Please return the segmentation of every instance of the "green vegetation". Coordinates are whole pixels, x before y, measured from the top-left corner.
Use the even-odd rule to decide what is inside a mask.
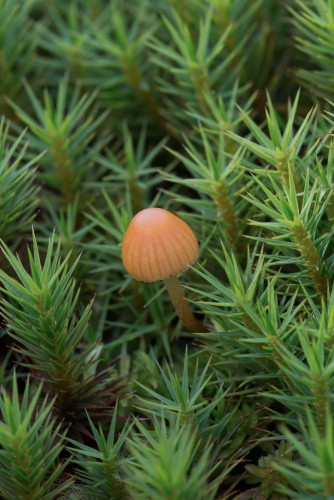
[[[0,5],[0,363],[0,497],[6,500],[127,500],[278,500],[299,499],[332,500],[334,491],[334,0],[56,0],[1,0]],[[161,207],[176,214],[190,225],[199,242],[199,259],[180,279],[191,308],[205,326],[199,333],[185,331],[162,283],[139,283],[126,273],[121,260],[122,239],[134,214],[147,207]]]

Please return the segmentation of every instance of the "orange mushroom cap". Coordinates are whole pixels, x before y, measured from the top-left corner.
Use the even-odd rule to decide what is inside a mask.
[[[192,230],[188,224],[175,215],[168,211],[160,208],[148,208],[137,213],[130,223],[124,237],[122,248],[122,258],[124,267],[131,276],[140,281],[152,282],[169,278],[187,270],[197,259],[199,250],[197,240]]]

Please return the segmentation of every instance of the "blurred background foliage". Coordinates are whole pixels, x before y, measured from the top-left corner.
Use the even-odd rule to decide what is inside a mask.
[[[0,1],[0,234],[2,251],[0,257],[0,386],[0,495],[5,499],[176,499],[328,499],[334,496],[333,400],[334,396],[334,257],[334,174],[332,133],[334,125],[334,0],[67,0],[4,0]],[[133,215],[151,205],[171,210],[191,225],[201,246],[199,260],[181,279],[192,307],[207,325],[208,333],[190,334],[180,325],[162,283],[147,284],[134,281],[124,270],[121,259],[122,238]]]

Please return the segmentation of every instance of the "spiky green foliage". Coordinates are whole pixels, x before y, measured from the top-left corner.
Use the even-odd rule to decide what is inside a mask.
[[[297,436],[287,429],[282,430],[289,442],[296,451],[296,456],[300,459],[297,461],[285,460],[280,463],[274,463],[273,467],[283,474],[290,484],[286,486],[283,486],[279,489],[291,498],[323,498],[333,496],[333,418],[328,409],[325,413],[324,427],[319,430],[316,423],[309,413],[306,422],[300,421],[301,434]]]
[[[28,273],[18,257],[15,257],[8,247],[3,243],[2,251],[18,278],[16,279],[1,271],[2,290],[9,300],[3,299],[1,305],[2,314],[8,323],[9,333],[18,344],[17,351],[24,356],[23,365],[30,369],[40,378],[42,377],[47,390],[58,398],[55,404],[60,418],[64,418],[80,429],[80,414],[90,407],[93,413],[97,412],[103,415],[106,405],[113,400],[113,394],[116,384],[109,367],[98,371],[99,348],[96,343],[90,343],[83,347],[82,340],[86,332],[93,305],[91,300],[77,320],[75,312],[79,296],[79,291],[73,278],[76,262],[68,267],[69,254],[62,262],[60,258],[60,242],[54,252],[54,234],[50,240],[44,262],[41,261],[35,236],[33,233],[33,251],[28,250],[30,273]]]
[[[34,395],[31,390],[28,379],[21,399],[18,389],[18,385],[15,373],[14,372],[12,391],[11,395],[2,389],[0,401],[0,492],[3,498],[10,500],[16,499],[21,500],[29,498],[33,500],[51,499],[58,498],[60,494],[70,486],[71,479],[63,480],[62,475],[68,462],[59,463],[59,457],[64,445],[64,435],[58,437],[59,426],[57,427],[51,414],[54,401],[48,402],[46,397],[40,405],[39,398],[41,394],[42,386],[39,386]]]
[[[98,84],[103,87],[103,94],[107,103],[122,111],[127,107],[130,114],[129,103],[133,111],[138,108],[149,113],[154,122],[160,126],[164,127],[154,90],[152,78],[152,65],[147,55],[146,44],[156,28],[156,18],[150,9],[148,0],[128,7],[117,1],[110,10],[109,6],[104,14],[110,21],[104,30],[95,31],[91,41],[91,45],[95,55],[100,54],[98,67],[93,61],[92,68],[95,72],[93,79],[94,85]],[[134,119],[137,119],[137,113],[133,113]]]
[[[251,138],[239,136],[232,131],[228,131],[228,135],[246,148],[254,154],[256,159],[251,166],[252,171],[257,170],[256,166],[259,159],[275,168],[280,175],[283,182],[289,184],[289,167],[293,168],[298,162],[310,158],[319,140],[319,136],[312,138],[312,132],[314,128],[315,115],[316,109],[314,108],[309,111],[297,129],[295,122],[299,99],[299,92],[292,105],[289,102],[288,109],[288,119],[285,125],[274,108],[269,95],[267,101],[266,118],[268,133],[262,130],[251,117],[240,108],[241,117],[251,134]],[[303,156],[299,154],[305,144],[306,136],[309,146]],[[298,183],[298,170],[294,173],[297,180],[294,182]],[[317,130],[315,134],[320,134]]]
[[[76,500],[103,498],[187,498],[286,500],[293,498],[329,498],[333,495],[332,438],[333,396],[334,263],[333,230],[334,213],[332,56],[333,0],[239,0],[97,0],[91,3],[84,0],[4,0],[0,6],[0,108],[3,115],[0,127],[0,231],[2,251],[0,261],[0,380],[4,387],[5,412],[20,409],[24,431],[38,419],[37,443],[55,423],[37,457],[37,446],[20,450],[20,461],[40,468],[37,476],[49,495]],[[178,215],[190,225],[199,241],[199,259],[180,279],[192,308],[206,325],[207,333],[185,333],[162,283],[138,283],[127,274],[121,260],[122,239],[134,213],[148,207],[162,207]],[[57,450],[51,467],[40,465],[39,456]],[[8,460],[0,480],[11,481]],[[20,482],[7,495],[18,496]],[[15,364],[18,381],[12,393]],[[62,449],[65,427],[67,443]]]
[[[41,24],[38,28],[40,35],[39,46],[42,50],[37,56],[37,60],[47,73],[46,78],[43,74],[44,81],[50,81],[56,78],[57,80],[62,77],[65,70],[72,72],[75,78],[80,80],[87,75],[89,61],[91,58],[91,53],[87,46],[91,36],[91,32],[93,28],[100,29],[104,24],[108,24],[109,19],[104,10],[105,4],[104,0],[97,0],[94,4],[82,1],[78,2],[73,1],[68,4],[60,2],[39,3],[38,7],[42,10],[47,22]]]
[[[306,67],[296,68],[296,77],[306,86],[321,96],[331,96],[333,93],[333,76],[331,60],[331,55],[333,48],[333,22],[334,4],[332,0],[324,1],[311,0],[310,2],[303,2],[299,0],[295,0],[291,7],[292,21],[297,28],[297,47],[309,58],[310,64]]]
[[[27,143],[23,143],[25,134],[24,132],[14,141],[9,140],[8,132],[9,126],[2,117],[0,125],[0,235],[9,241],[18,240],[21,232],[26,229],[33,217],[38,204],[38,187],[35,182],[36,172],[36,162],[41,158],[34,158],[30,161],[26,161],[25,157],[26,155]]]
[[[103,187],[111,196],[111,194],[117,199],[120,191],[125,187],[129,202],[132,206],[133,214],[143,209],[152,195],[152,191],[160,181],[160,176],[156,174],[157,162],[156,158],[161,152],[167,141],[166,137],[149,149],[147,147],[148,138],[147,135],[147,127],[143,127],[140,131],[135,142],[127,123],[123,122],[122,138],[121,147],[117,143],[113,150],[104,148],[103,155],[99,155],[96,159],[97,164],[101,165],[105,170],[105,174],[102,182],[94,184],[99,188]],[[92,186],[92,182],[88,185]]]
[[[128,476],[127,483],[133,498],[167,499],[171,497],[181,500],[189,498],[210,499],[214,497],[217,484],[208,485],[209,476],[215,472],[208,467],[209,461],[209,449],[202,450],[200,458],[198,454],[198,447],[191,426],[181,425],[178,420],[168,428],[165,421],[155,421],[154,433],[149,432],[139,421],[137,425],[140,434],[130,443],[130,451],[134,458],[134,462],[127,465]],[[146,444],[142,441],[144,437]]]
[[[238,47],[231,51],[223,51],[229,34],[228,26],[217,39],[212,29],[213,9],[209,8],[194,29],[198,32],[192,37],[189,27],[183,22],[182,18],[176,11],[172,11],[171,19],[163,18],[167,31],[167,36],[173,43],[172,48],[163,41],[154,38],[150,45],[154,53],[153,61],[167,71],[161,79],[161,93],[166,95],[166,103],[177,103],[177,108],[172,110],[170,104],[167,108],[170,112],[169,123],[174,123],[172,128],[178,130],[183,126],[179,123],[187,118],[187,113],[179,113],[178,109],[194,110],[198,111],[203,115],[211,114],[209,99],[209,95],[220,96],[228,93],[233,86],[231,82],[233,78],[232,66],[231,62],[236,60]],[[171,62],[173,63],[173,79],[171,80],[168,70]]]
[[[237,249],[239,243],[238,236],[243,230],[243,210],[245,203],[240,195],[247,190],[244,177],[240,176],[240,167],[243,161],[243,152],[241,148],[234,151],[222,132],[215,134],[207,134],[204,129],[200,128],[201,145],[199,150],[198,146],[186,139],[185,154],[181,154],[177,151],[171,151],[184,165],[189,173],[189,177],[183,178],[163,172],[164,177],[174,184],[181,184],[195,191],[201,199],[201,205],[198,205],[201,212],[206,211],[211,219],[223,223],[224,231],[224,236],[233,249]],[[191,207],[193,203],[192,195],[182,198],[183,203]],[[233,126],[232,118],[228,123]],[[247,182],[248,186],[252,184],[251,180]],[[227,154],[226,149],[230,149]]]
[[[19,4],[14,0],[4,0],[0,6],[0,50],[1,54],[0,63],[1,78],[0,91],[1,93],[0,106],[1,113],[5,112],[10,113],[9,107],[6,104],[6,98],[9,97],[16,100],[22,101],[22,89],[21,78],[24,76],[32,76],[35,53],[39,36],[30,15],[35,0],[24,0]]]
[[[150,396],[149,400],[142,398],[141,404],[147,407],[146,411],[157,416],[165,415],[166,419],[178,416],[181,422],[188,422],[198,425],[199,435],[204,429],[208,435],[213,431],[209,423],[216,408],[222,406],[223,393],[219,392],[214,395],[209,405],[203,395],[205,389],[207,389],[213,374],[207,377],[207,372],[210,365],[210,359],[199,374],[199,368],[197,360],[192,380],[189,380],[188,357],[186,352],[183,366],[182,379],[179,380],[179,374],[172,374],[169,367],[167,365],[167,374],[160,368],[162,380],[165,387],[163,392],[160,388],[160,393],[142,385],[141,388]]]
[[[73,461],[78,467],[78,475],[85,486],[80,490],[84,493],[85,498],[99,498],[103,499],[110,498],[117,500],[127,499],[127,492],[125,488],[123,468],[130,460],[124,456],[124,445],[132,426],[124,425],[120,434],[116,437],[116,425],[117,405],[116,405],[113,417],[107,437],[104,436],[101,426],[97,429],[89,418],[90,427],[94,437],[95,443],[95,447],[90,447],[84,444],[70,439],[71,446],[69,450],[76,455]]]
[[[85,174],[90,171],[93,152],[98,151],[104,141],[103,134],[96,143],[92,144],[95,129],[101,124],[107,114],[108,110],[96,117],[92,109],[92,105],[96,98],[96,93],[80,96],[79,88],[75,89],[69,98],[68,93],[68,76],[65,76],[58,85],[58,90],[55,105],[47,89],[43,92],[43,105],[27,82],[25,87],[33,108],[36,118],[32,118],[26,111],[18,107],[15,102],[11,101],[12,105],[21,121],[27,125],[31,132],[29,136],[32,149],[37,152],[47,152],[41,159],[40,163],[44,171],[43,178],[47,186],[54,189],[62,195],[66,203],[73,203],[75,196],[80,190]]]

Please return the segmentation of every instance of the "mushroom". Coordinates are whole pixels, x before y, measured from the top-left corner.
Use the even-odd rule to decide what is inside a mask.
[[[122,258],[123,264],[128,273],[138,281],[151,282],[163,280],[169,293],[172,302],[179,317],[186,329],[192,332],[203,332],[207,331],[202,322],[196,318],[190,308],[176,274],[186,271],[197,259],[199,250],[197,240],[192,230],[188,224],[175,215],[168,211],[160,208],[147,208],[136,214],[130,223],[125,234],[122,247]]]

